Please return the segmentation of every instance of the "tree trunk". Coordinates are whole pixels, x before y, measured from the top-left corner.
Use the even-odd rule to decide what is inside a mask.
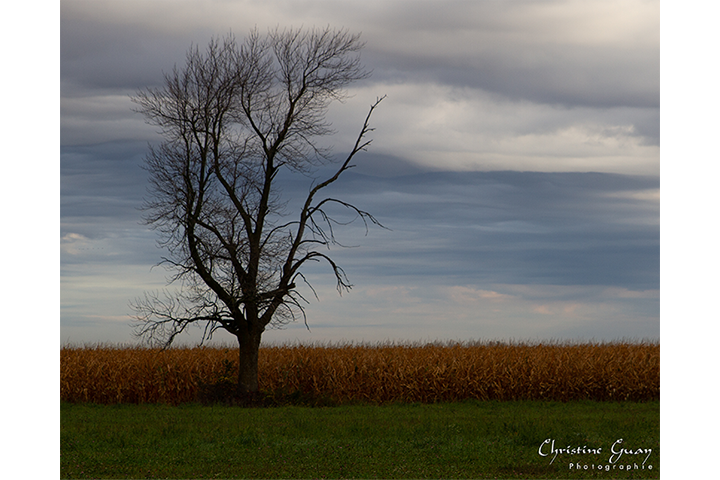
[[[238,393],[242,394],[255,393],[259,392],[258,371],[259,348],[261,337],[261,333],[249,332],[237,336],[239,344],[239,356]]]

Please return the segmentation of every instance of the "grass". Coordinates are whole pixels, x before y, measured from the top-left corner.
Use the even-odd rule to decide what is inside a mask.
[[[660,478],[659,402],[531,401],[468,401],[451,403],[421,404],[352,405],[323,408],[292,406],[269,408],[244,408],[190,404],[176,406],[148,404],[132,405],[61,404],[61,478],[609,478]],[[576,447],[601,448],[601,453],[559,454],[551,465],[552,456],[542,456],[537,452],[545,439],[554,439],[556,448]],[[625,455],[616,463],[610,464],[611,446],[621,438],[626,449],[653,449],[642,470],[643,455]],[[625,466],[637,464],[638,469],[625,470]],[[597,465],[609,466],[610,470],[598,470]]]

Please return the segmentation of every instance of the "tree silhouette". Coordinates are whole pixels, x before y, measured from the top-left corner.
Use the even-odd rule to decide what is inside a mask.
[[[332,204],[348,209],[367,225],[379,223],[372,215],[340,199],[322,196],[323,191],[351,167],[354,156],[369,145],[370,117],[382,98],[372,104],[357,137],[345,159],[338,162],[324,181],[313,181],[295,219],[288,221],[276,176],[282,170],[308,175],[318,166],[332,162],[330,152],[317,144],[319,138],[333,133],[325,117],[330,102],[343,99],[347,85],[368,75],[360,64],[359,52],[364,44],[346,31],[327,28],[320,30],[274,30],[263,36],[254,31],[240,45],[232,35],[212,40],[204,53],[195,46],[188,51],[185,66],[165,75],[163,88],[141,90],[132,99],[150,124],[160,127],[164,142],[150,149],[145,164],[151,186],[144,206],[146,222],[160,234],[159,244],[169,252],[160,262],[174,271],[170,281],[181,284],[177,293],[148,293],[134,303],[137,336],[167,346],[192,323],[204,326],[203,341],[222,328],[236,337],[239,345],[239,393],[258,392],[258,357],[261,335],[269,325],[280,325],[304,316],[306,300],[297,290],[297,281],[306,281],[301,269],[310,261],[321,261],[330,266],[341,292],[351,287],[344,272],[329,255],[327,247],[336,243],[333,228],[337,223],[327,210]]]

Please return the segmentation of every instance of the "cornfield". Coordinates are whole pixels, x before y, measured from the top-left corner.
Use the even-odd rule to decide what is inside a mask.
[[[295,396],[332,399],[335,404],[355,402],[385,403],[394,402],[447,402],[467,399],[494,400],[541,399],[563,401],[585,399],[615,401],[642,401],[659,399],[660,346],[656,343],[520,344],[492,343],[421,344],[299,345],[261,347],[259,368],[260,388],[265,395],[287,398]],[[237,349],[209,347],[158,349],[135,347],[94,346],[77,348],[65,347],[61,349],[61,400],[70,402],[113,403],[162,403],[177,404],[196,401],[203,385],[233,382],[237,374]]]

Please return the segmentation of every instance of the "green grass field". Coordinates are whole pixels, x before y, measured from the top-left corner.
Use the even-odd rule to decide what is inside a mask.
[[[61,478],[527,478],[660,478],[660,402],[618,402],[470,401],[458,403],[425,404],[361,405],[318,408],[292,406],[271,408],[243,408],[223,406],[112,405],[61,404]],[[622,451],[620,458],[612,453]]]

